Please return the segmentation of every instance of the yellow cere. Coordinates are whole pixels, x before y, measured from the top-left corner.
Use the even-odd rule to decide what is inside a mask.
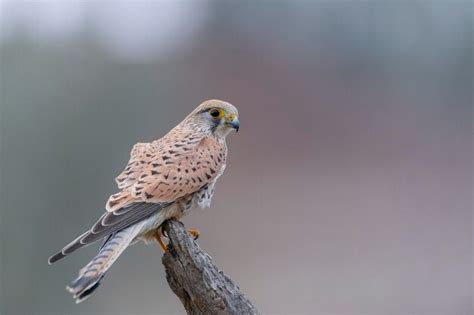
[[[236,116],[235,114],[229,114],[231,115],[227,116],[226,120],[232,122],[230,121],[235,121],[233,120],[237,117]]]

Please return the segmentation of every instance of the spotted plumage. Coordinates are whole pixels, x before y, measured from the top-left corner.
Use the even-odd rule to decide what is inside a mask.
[[[227,150],[225,143],[215,138],[202,133],[198,134],[187,128],[176,128],[163,138],[148,144],[139,143],[133,148],[130,160],[126,168],[116,179],[117,184],[122,190],[109,198],[106,207],[108,211],[114,211],[133,201],[154,202],[168,202],[177,200],[196,191],[212,182],[217,176],[221,168],[225,165]]]
[[[238,110],[229,103],[218,100],[208,100],[199,105],[193,112],[161,139],[148,143],[138,143],[133,147],[128,164],[116,180],[119,191],[110,196],[106,204],[106,211],[92,227],[49,259],[49,263],[53,263],[80,248],[88,245],[100,239],[105,239],[96,257],[79,272],[79,276],[68,288],[77,302],[84,300],[94,291],[110,266],[127,247],[140,239],[145,240],[156,237],[157,230],[164,221],[170,218],[180,218],[191,209],[209,207],[215,188],[216,181],[225,170],[227,157],[226,136],[233,130],[239,130]]]

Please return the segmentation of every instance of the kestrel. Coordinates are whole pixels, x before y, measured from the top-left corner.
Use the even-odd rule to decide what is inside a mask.
[[[239,130],[238,110],[231,104],[220,100],[208,100],[199,105],[194,111],[162,138],[149,143],[136,143],[132,149],[129,162],[123,172],[115,179],[119,189],[117,193],[111,195],[106,204],[106,211],[92,227],[66,246],[59,252],[48,259],[51,264],[63,258],[74,251],[99,240],[104,239],[97,255],[84,267],[79,271],[79,275],[67,288],[77,303],[87,298],[98,286],[106,272],[128,246],[140,240],[147,241],[153,239],[157,240],[165,251],[166,247],[162,241],[160,228],[163,222],[171,218],[179,219],[192,209],[209,207],[214,193],[216,181],[225,171],[227,155],[226,137],[233,130]]]

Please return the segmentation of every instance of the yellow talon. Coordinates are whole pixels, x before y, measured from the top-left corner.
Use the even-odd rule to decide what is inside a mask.
[[[168,246],[163,242],[162,238],[162,234],[158,229],[155,234],[155,239],[160,246],[164,253],[168,251]]]
[[[200,235],[200,231],[196,229],[188,229],[188,233],[192,236],[194,240],[197,240],[198,239]]]

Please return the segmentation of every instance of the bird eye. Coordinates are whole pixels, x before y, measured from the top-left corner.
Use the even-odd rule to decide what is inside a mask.
[[[224,111],[222,109],[214,108],[209,111],[209,115],[213,117],[214,118],[220,118],[224,116]]]

